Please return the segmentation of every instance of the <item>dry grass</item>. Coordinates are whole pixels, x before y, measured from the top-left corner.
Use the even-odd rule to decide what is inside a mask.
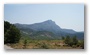
[[[64,40],[31,40],[27,42],[26,49],[80,49],[82,47],[76,47],[74,48],[67,45],[62,41]],[[23,49],[24,45],[23,47],[24,44],[22,39],[19,43],[13,44],[6,44],[8,45],[12,47],[12,48],[19,49]]]

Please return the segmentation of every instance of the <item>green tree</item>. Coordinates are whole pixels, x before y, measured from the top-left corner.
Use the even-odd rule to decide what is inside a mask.
[[[69,44],[71,40],[69,35],[67,35],[64,42],[67,44]]]
[[[10,27],[11,25],[9,22],[5,21],[4,22],[4,35]]]
[[[66,36],[65,41],[64,42],[70,46],[74,45],[73,44],[73,40],[70,36]]]
[[[71,37],[68,44],[69,46],[73,46],[73,41]]]
[[[62,40],[65,40],[65,38],[66,37],[62,36]]]
[[[4,28],[5,26],[6,30],[4,36],[4,43],[15,43],[19,42],[21,35],[20,37],[20,32],[14,25],[10,25],[10,28],[6,28],[7,26],[5,21],[4,25],[5,24]],[[8,23],[9,23],[9,22],[8,21]]]
[[[78,44],[78,40],[76,36],[75,35],[72,39],[73,45],[77,45]]]

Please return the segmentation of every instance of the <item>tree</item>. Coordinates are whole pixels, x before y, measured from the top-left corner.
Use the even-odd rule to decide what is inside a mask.
[[[23,49],[26,49],[27,43],[27,39],[25,39],[24,42]]]
[[[6,30],[4,36],[5,34],[4,39],[4,43],[15,43],[19,42],[21,36],[20,35],[20,31],[15,27],[17,26],[11,25],[9,26],[11,27],[7,29],[6,27],[9,25],[6,25],[6,22],[3,24],[5,24],[4,28],[5,26]],[[8,21],[8,23],[9,23],[9,22]]]
[[[71,37],[68,44],[69,46],[73,46],[73,41]]]
[[[70,36],[66,36],[66,37],[64,41],[65,43],[72,47],[77,47],[78,41],[77,36],[74,36],[70,38]],[[83,40],[80,44],[81,44],[83,48],[84,44],[83,46]]]
[[[67,44],[69,44],[71,40],[69,35],[67,35],[64,42]]]
[[[10,27],[11,25],[9,22],[5,21],[4,22],[4,35]]]
[[[72,38],[69,37],[71,36],[66,36],[65,41],[64,42],[70,46],[74,45],[73,44],[73,42]]]
[[[65,40],[65,38],[66,37],[62,36],[62,40]]]
[[[76,36],[75,35],[72,39],[73,43],[73,45],[76,45],[78,42],[78,40]]]

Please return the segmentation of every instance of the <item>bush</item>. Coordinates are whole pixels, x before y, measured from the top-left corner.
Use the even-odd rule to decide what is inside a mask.
[[[40,48],[46,49],[50,48],[44,43],[42,43]]]
[[[24,42],[23,49],[26,49],[27,45],[27,40],[25,38]]]
[[[81,44],[82,49],[84,49],[84,39],[83,41],[82,39]]]
[[[72,45],[73,49],[74,48],[78,47],[76,45]]]

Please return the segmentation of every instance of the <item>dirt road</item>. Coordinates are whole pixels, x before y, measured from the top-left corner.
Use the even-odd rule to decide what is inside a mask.
[[[6,45],[4,45],[4,48],[7,49],[14,49]]]

